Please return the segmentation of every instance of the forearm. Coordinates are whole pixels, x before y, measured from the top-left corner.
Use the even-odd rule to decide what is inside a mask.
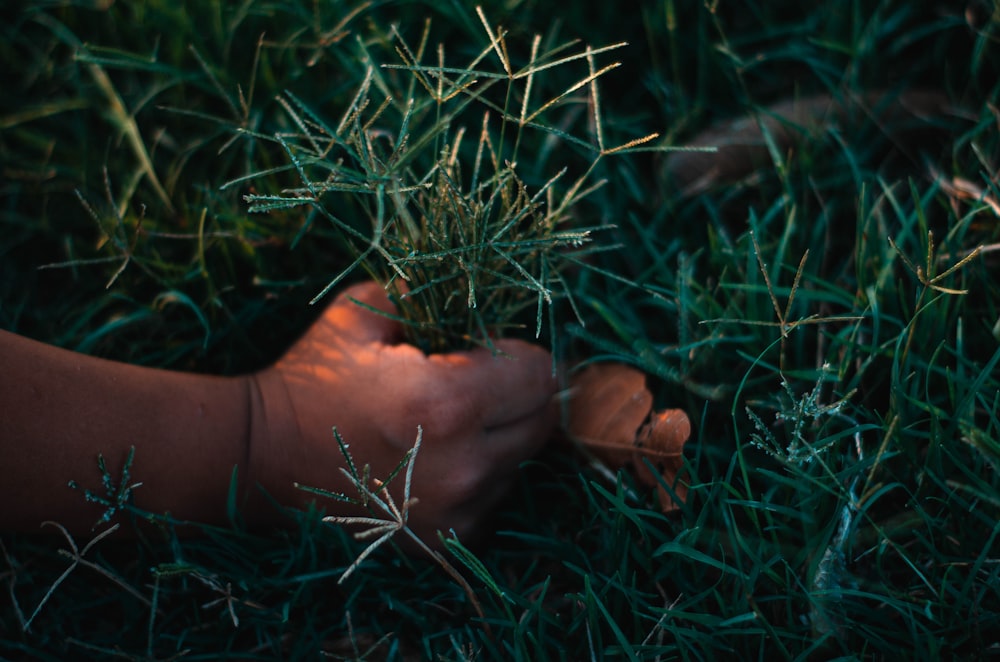
[[[314,498],[295,484],[352,494],[353,490],[341,471],[347,462],[332,429],[343,435],[356,467],[376,478],[388,478],[421,434],[421,456],[413,463],[412,496],[420,502],[408,521],[419,535],[433,536],[439,530],[472,531],[480,515],[499,498],[519,464],[539,449],[553,428],[551,355],[539,347],[512,340],[498,340],[499,357],[484,349],[431,356],[400,342],[403,327],[391,317],[374,314],[371,307],[392,313],[392,306],[380,285],[367,282],[345,291],[275,364],[255,374],[231,378],[203,376],[146,368],[79,355],[0,331],[0,530],[31,529],[50,519],[83,534],[102,515],[102,508],[67,486],[70,481],[101,495],[104,491],[95,461],[100,452],[113,479],[118,481],[130,448],[136,448],[129,481],[143,483],[134,492],[134,505],[146,511],[202,523],[225,523],[228,490],[234,465],[239,467],[239,505],[255,527],[283,520],[257,487],[286,507],[306,506]],[[318,503],[340,514],[365,511],[332,499]],[[395,480],[390,489],[400,504],[405,497],[403,480]]]
[[[89,357],[0,331],[0,474],[0,530],[31,530],[45,520],[55,520],[71,530],[88,531],[104,509],[68,486],[70,480],[103,495],[96,459],[100,452],[113,479],[118,479],[131,446],[135,448],[130,481],[143,483],[133,492],[135,506],[154,513],[170,512],[175,518],[203,522],[223,522],[232,467],[239,465],[242,477],[246,476],[250,419],[248,384],[246,378],[224,378],[160,370]]]

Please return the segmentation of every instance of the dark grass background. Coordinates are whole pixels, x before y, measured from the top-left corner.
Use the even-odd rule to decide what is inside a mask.
[[[934,89],[954,103],[954,113],[881,122],[861,114],[814,132],[813,139],[733,182],[684,198],[667,176],[663,153],[640,153],[601,164],[608,184],[578,210],[583,222],[609,224],[621,250],[600,255],[598,266],[644,285],[636,289],[585,270],[572,275],[587,327],[560,309],[564,358],[622,359],[646,369],[659,405],[686,408],[696,429],[686,451],[693,485],[681,513],[665,517],[626,474],[610,479],[580,455],[554,447],[532,463],[476,553],[482,567],[452,559],[475,586],[488,622],[477,621],[463,591],[434,564],[390,551],[373,556],[345,585],[335,581],[363,548],[314,513],[292,514],[296,528],[267,535],[208,528],[200,539],[176,539],[168,525],[134,543],[101,541],[74,567],[60,536],[2,536],[0,656],[15,659],[317,658],[418,659],[979,659],[998,653],[998,461],[1000,454],[997,257],[989,249],[935,285],[969,292],[949,295],[924,284],[888,242],[890,237],[913,264],[925,266],[929,231],[937,244],[931,266],[940,274],[971,248],[998,244],[997,216],[986,203],[956,199],[940,184],[961,176],[996,196],[998,16],[987,2],[740,2],[484,3],[490,20],[507,28],[512,49],[525,55],[535,32],[554,45],[575,37],[596,46],[625,40],[621,67],[601,81],[608,133],[623,140],[660,130],[666,144],[682,145],[704,127],[787,98],[827,93],[841,99],[864,90]],[[148,2],[11,2],[0,11],[3,94],[0,101],[0,325],[11,331],[95,355],[176,369],[233,375],[273,361],[319,311],[307,304],[349,259],[335,230],[299,211],[248,215],[241,195],[291,185],[285,174],[262,175],[246,185],[221,188],[229,180],[285,164],[271,144],[233,136],[238,127],[268,134],[291,129],[274,98],[286,89],[330,118],[339,114],[363,75],[358,40],[381,62],[393,62],[389,24],[414,41],[432,15],[432,42],[446,42],[449,61],[464,62],[488,43],[471,7],[462,3]],[[156,190],[127,134],[133,124],[164,192]],[[559,115],[586,134],[586,113]],[[550,91],[572,83],[553,69]]]

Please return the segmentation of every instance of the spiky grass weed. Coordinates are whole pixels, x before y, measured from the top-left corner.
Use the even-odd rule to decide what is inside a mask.
[[[412,472],[422,443],[423,429],[418,427],[416,439],[412,448],[406,452],[394,471],[388,477],[381,479],[370,475],[370,468],[367,464],[359,471],[350,455],[348,447],[334,428],[338,444],[347,464],[341,471],[359,495],[353,498],[304,486],[307,491],[326,497],[364,507],[372,511],[372,516],[342,515],[330,515],[323,518],[324,522],[352,527],[363,526],[368,528],[353,534],[355,539],[361,541],[371,540],[341,575],[338,584],[344,582],[361,567],[366,558],[384,544],[400,534],[409,538],[410,542],[436,563],[462,588],[488,633],[489,627],[475,592],[462,575],[438,552],[433,549],[408,526],[410,508],[419,501],[416,497],[411,495]],[[388,487],[401,472],[404,476],[402,503],[398,506]],[[449,547],[460,551],[464,549],[454,540]]]
[[[459,67],[446,65],[445,45],[438,45],[436,65],[424,64],[430,29],[429,21],[415,48],[393,32],[402,65],[370,66],[353,99],[335,125],[326,122],[292,95],[280,101],[297,131],[278,134],[272,138],[287,155],[301,186],[278,194],[248,194],[250,212],[292,209],[304,205],[339,229],[353,250],[353,262],[326,285],[313,302],[360,268],[393,293],[411,342],[429,352],[483,345],[515,328],[524,308],[535,307],[534,336],[538,338],[555,298],[573,298],[563,273],[568,265],[585,266],[593,231],[601,229],[572,217],[576,206],[604,183],[590,178],[602,158],[632,151],[658,137],[655,133],[614,146],[607,146],[597,79],[618,66],[618,62],[597,69],[596,57],[623,44],[567,52],[567,45],[540,53],[541,35],[534,37],[527,64],[519,67],[512,60],[504,30],[492,27],[481,7],[476,12],[489,42],[469,63]],[[539,132],[566,164],[549,175],[521,165],[523,133]],[[587,142],[545,119],[556,110],[571,110],[583,90],[596,143]],[[585,63],[587,73],[550,98],[536,101],[532,93],[552,70]],[[466,123],[479,110],[484,111],[479,132],[471,148],[465,144]],[[370,227],[356,227],[338,209],[360,205]],[[383,72],[387,67],[413,76],[400,82]],[[524,180],[526,172],[541,183],[533,190]],[[578,172],[567,185],[562,182],[570,167]],[[556,329],[550,323],[550,342],[555,345]],[[494,56],[500,69],[486,68]]]
[[[105,507],[105,511],[94,525],[95,530],[100,524],[106,524],[127,507],[131,500],[133,490],[142,486],[141,482],[131,483],[130,473],[134,459],[135,446],[131,447],[123,465],[121,476],[116,485],[114,478],[107,469],[103,455],[98,454],[97,463],[105,493],[104,495],[97,494],[88,489],[83,489],[83,496],[88,501]],[[71,481],[68,486],[73,489],[78,490],[82,489],[75,481]]]

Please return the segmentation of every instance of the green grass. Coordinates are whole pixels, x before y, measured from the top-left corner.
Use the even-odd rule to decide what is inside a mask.
[[[666,154],[650,151],[600,159],[590,176],[608,181],[572,208],[570,223],[597,228],[605,250],[564,271],[568,296],[555,299],[550,318],[564,360],[616,358],[646,370],[659,406],[684,407],[696,429],[686,453],[692,488],[681,512],[665,516],[625,473],[610,479],[581,456],[556,445],[528,464],[481,546],[451,543],[446,557],[471,586],[485,616],[480,618],[464,588],[431,560],[383,547],[337,584],[365,546],[315,512],[289,514],[297,526],[273,535],[207,527],[202,537],[178,539],[169,528],[135,542],[66,540],[61,536],[1,536],[0,657],[18,659],[318,658],[323,653],[350,659],[892,659],[979,658],[996,653],[1000,628],[1000,477],[1000,293],[997,216],[982,199],[958,199],[946,185],[960,177],[997,196],[999,25],[988,3],[828,2],[668,2],[558,9],[539,2],[483,3],[490,22],[506,27],[512,56],[527,63],[534,33],[548,51],[577,38],[594,47],[628,41],[598,64],[623,63],[600,79],[604,139],[614,145],[659,131],[657,146],[683,144],[702,128],[788,97],[930,87],[962,109],[943,117],[849,118],[738,180],[686,198],[664,177]],[[235,374],[274,360],[319,311],[308,305],[354,258],[342,228],[302,206],[249,214],[245,194],[276,195],[302,184],[274,136],[297,131],[293,116],[277,99],[294,97],[323,120],[338,121],[364,77],[363,50],[376,62],[400,64],[389,25],[415,45],[432,15],[428,52],[445,42],[449,62],[468,63],[490,44],[472,7],[413,3],[146,2],[7,3],[0,52],[8,83],[0,103],[0,326],[87,353],[175,369]],[[524,184],[536,192],[567,161],[571,177],[583,174],[593,157],[552,143],[541,133],[526,133],[518,149]],[[595,145],[585,93],[553,108],[548,124]],[[587,74],[584,68],[548,70],[536,80],[538,98],[551,98]],[[349,195],[334,207],[345,222],[364,225],[372,208]],[[380,69],[395,90],[409,89],[412,71]],[[523,334],[536,335],[533,305]]]

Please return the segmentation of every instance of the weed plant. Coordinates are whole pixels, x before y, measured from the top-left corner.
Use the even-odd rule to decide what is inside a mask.
[[[490,522],[493,535],[476,547],[449,537],[443,561],[399,553],[392,538],[358,541],[319,511],[287,514],[295,527],[268,535],[234,526],[179,539],[169,519],[137,541],[45,535],[1,536],[0,657],[16,659],[276,659],[983,659],[998,650],[1000,314],[997,274],[998,20],[989,3],[838,2],[606,3],[561,7],[540,3],[484,3],[483,17],[460,3],[171,3],[149,0],[132,3],[13,3],[4,6],[0,55],[10,81],[0,102],[2,233],[0,237],[0,322],[7,329],[86,352],[150,365],[224,373],[252,370],[275,358],[317,311],[307,304],[363,255],[341,283],[370,269],[387,281],[407,275],[415,332],[428,327],[416,294],[436,297],[443,334],[413,337],[427,347],[475,342],[515,330],[485,317],[488,309],[511,312],[530,338],[538,331],[539,295],[576,304],[541,308],[566,360],[621,360],[646,370],[659,405],[685,407],[696,428],[686,454],[690,496],[679,513],[665,516],[627,474],[609,475],[582,456],[554,446],[524,467],[517,487]],[[952,105],[945,114],[898,118],[863,112],[821,127],[808,142],[787,150],[765,132],[770,158],[740,179],[685,198],[665,175],[667,154],[654,150],[603,156],[611,146],[664,130],[647,148],[680,145],[717,119],[766,114],[772,101],[824,92],[842,100],[880,89],[889,102],[912,88],[940,90]],[[477,215],[516,233],[499,253],[472,235],[442,255],[420,224]],[[533,253],[528,220],[552,223],[551,253]],[[619,43],[620,68],[601,75],[599,97],[588,83],[604,67],[600,45]],[[591,229],[609,249],[577,255],[569,232]],[[513,271],[491,283],[471,256],[478,249]],[[411,253],[448,259],[441,272],[422,274]],[[512,283],[526,298],[496,306],[489,296]],[[128,485],[129,476],[108,476],[109,504]],[[528,125],[521,120],[568,89],[570,93]],[[125,508],[113,524],[146,516]]]
[[[527,63],[519,68],[513,61],[504,30],[491,26],[481,8],[476,9],[487,43],[470,63],[457,67],[446,62],[446,46],[439,44],[434,65],[423,64],[431,37],[429,21],[414,48],[393,28],[394,46],[403,64],[375,66],[373,56],[362,47],[359,59],[368,66],[358,90],[334,127],[291,94],[279,100],[298,131],[271,137],[288,156],[299,186],[276,195],[252,193],[246,196],[251,213],[304,207],[341,230],[351,248],[352,263],[332,279],[313,302],[360,267],[394,295],[410,341],[429,352],[466,348],[472,344],[488,345],[515,324],[523,307],[535,304],[535,337],[540,337],[545,309],[555,298],[573,296],[563,276],[564,264],[582,265],[594,228],[572,222],[573,207],[604,183],[588,181],[603,156],[628,153],[658,137],[655,133],[613,147],[605,145],[598,79],[621,63],[597,68],[595,58],[624,44],[572,51],[572,42],[539,53],[542,35],[535,35]],[[597,144],[592,144],[545,120],[579,103],[582,90]],[[533,99],[536,80],[579,62],[585,75],[550,99]],[[518,153],[529,131],[542,132],[551,156]],[[477,111],[482,112],[481,128],[471,151],[465,143],[466,124]],[[359,209],[368,222],[364,228],[343,217],[342,209]],[[540,165],[563,161],[562,169],[547,176]],[[410,79],[384,75],[386,67],[411,73]],[[560,181],[574,165],[580,172],[568,186]],[[521,177],[525,175],[542,182],[535,191]],[[522,156],[534,167],[519,166]]]

